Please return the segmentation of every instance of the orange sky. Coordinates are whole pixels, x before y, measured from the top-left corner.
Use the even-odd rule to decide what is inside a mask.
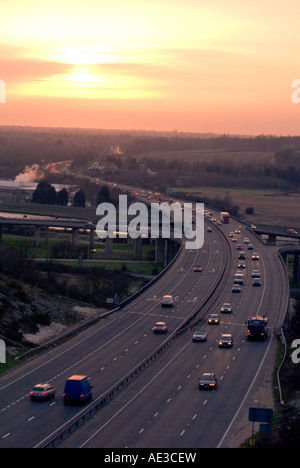
[[[5,103],[1,102],[4,91],[0,86],[0,125],[16,125],[170,130],[226,133],[299,135],[300,105],[292,102],[292,81],[300,77],[300,5],[298,1],[234,0],[185,0],[138,0],[79,0],[1,0],[0,5],[0,83],[6,83]]]

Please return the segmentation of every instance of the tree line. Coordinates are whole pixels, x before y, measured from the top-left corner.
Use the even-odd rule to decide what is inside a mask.
[[[65,187],[57,192],[54,186],[44,180],[44,181],[39,182],[32,196],[32,203],[52,205],[67,206],[69,203],[69,197],[67,189]],[[75,207],[86,207],[86,196],[83,190],[79,189],[74,195],[72,205]],[[110,201],[110,194],[109,190],[106,186],[102,186],[98,192],[96,199],[96,204]]]

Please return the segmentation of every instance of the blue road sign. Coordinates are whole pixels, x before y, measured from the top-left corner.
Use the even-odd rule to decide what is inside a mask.
[[[273,420],[273,409],[261,408],[255,408],[251,407],[253,408],[249,408],[249,421],[271,423]]]

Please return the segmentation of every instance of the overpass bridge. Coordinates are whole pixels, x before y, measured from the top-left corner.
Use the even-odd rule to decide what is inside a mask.
[[[34,230],[34,244],[36,248],[40,245],[42,233],[44,234],[47,244],[49,241],[49,231],[52,229],[63,229],[71,233],[72,248],[77,248],[79,240],[79,231],[89,231],[89,245],[90,249],[94,249],[95,233],[97,229],[97,222],[88,222],[84,220],[68,219],[64,218],[36,217],[25,216],[22,218],[4,217],[0,217],[0,245],[2,242],[4,228],[14,228],[18,227],[31,228]],[[170,221],[170,239],[159,237],[153,240],[155,247],[155,262],[162,263],[166,266],[177,253],[181,242],[173,236],[174,225]],[[132,243],[134,250],[134,260],[142,260],[142,251],[143,241],[149,237],[139,237],[132,240],[128,235],[127,242]],[[106,237],[105,242],[105,251],[107,255],[112,255],[113,251],[113,245],[114,239],[110,237]],[[117,224],[116,229],[117,234],[120,228]],[[160,222],[160,235],[162,226]]]
[[[293,256],[293,283],[299,286],[300,284],[300,234],[296,233],[290,233],[285,230],[279,228],[275,228],[271,227],[266,227],[252,228],[250,229],[254,232],[260,237],[266,236],[266,244],[271,245],[280,244],[281,245],[278,250],[282,257],[287,267],[288,264],[288,256]]]
[[[291,241],[300,243],[300,234],[296,233],[293,234],[288,232],[283,228],[282,229],[278,228],[274,228],[271,226],[268,226],[264,227],[259,227],[251,228],[256,234],[260,236],[260,237],[265,236],[267,237],[267,243],[275,244],[276,243],[278,239],[280,239],[285,242],[291,242]]]

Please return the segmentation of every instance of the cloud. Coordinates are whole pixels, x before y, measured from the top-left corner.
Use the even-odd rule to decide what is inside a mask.
[[[71,66],[61,63],[29,58],[22,58],[12,59],[6,58],[8,59],[1,59],[1,78],[7,82],[11,81],[15,82],[32,81],[44,79],[54,74],[67,73]]]

